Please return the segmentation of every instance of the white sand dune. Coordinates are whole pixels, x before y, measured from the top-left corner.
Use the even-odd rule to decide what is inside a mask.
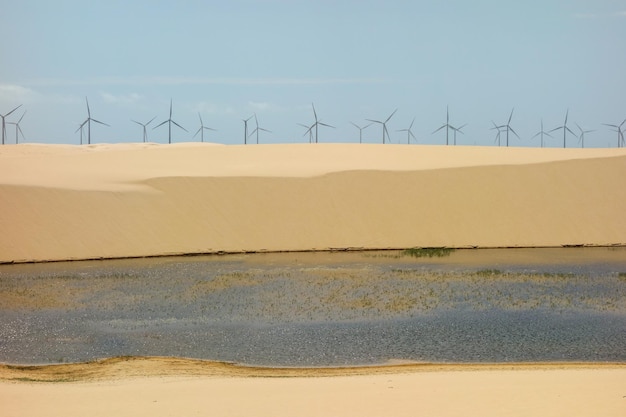
[[[62,145],[21,145],[0,147],[0,262],[13,262],[125,257],[214,252],[312,250],[356,248],[372,249],[416,247],[498,247],[626,244],[626,149],[555,149],[341,144],[234,146],[192,143],[175,145],[131,144],[78,146]]]

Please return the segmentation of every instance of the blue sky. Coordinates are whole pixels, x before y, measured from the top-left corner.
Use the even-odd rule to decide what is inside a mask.
[[[543,119],[545,131],[561,125],[569,108],[569,128],[578,133],[577,123],[585,129],[598,129],[585,136],[586,147],[616,146],[617,135],[601,123],[619,124],[626,116],[626,0],[434,1],[405,0],[375,1],[324,0],[120,1],[0,1],[0,114],[4,114],[20,103],[24,106],[6,119],[13,122],[26,110],[21,126],[28,142],[53,143],[79,143],[78,126],[86,117],[85,97],[88,96],[93,117],[112,126],[92,125],[92,143],[142,141],[141,127],[129,120],[145,122],[156,117],[150,128],[168,118],[170,98],[174,102],[173,119],[190,132],[173,127],[173,142],[198,141],[199,112],[205,125],[218,130],[205,132],[205,141],[233,144],[243,143],[243,120],[256,112],[260,126],[273,132],[260,134],[261,143],[308,142],[300,125],[314,122],[310,103],[314,103],[321,121],[337,128],[319,128],[319,142],[358,142],[359,132],[350,122],[364,126],[366,119],[383,119],[398,109],[388,125],[392,143],[407,142],[406,129],[415,117],[413,128],[418,143],[445,144],[445,131],[430,134],[444,123],[449,105],[451,125],[467,125],[456,139],[462,145],[494,145],[493,121],[504,124],[515,106],[511,125],[522,139],[511,138],[511,146],[540,146],[539,138],[532,139]],[[382,128],[376,124],[363,131],[364,142],[381,143]],[[167,143],[167,125],[147,132],[151,142]],[[546,146],[563,146],[561,131],[546,139]],[[8,143],[15,142],[14,126],[8,126]],[[568,146],[580,146],[577,137],[568,136]]]

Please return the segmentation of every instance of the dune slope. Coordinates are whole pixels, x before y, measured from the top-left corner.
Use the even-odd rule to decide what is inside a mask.
[[[230,146],[187,144],[178,146],[156,145],[109,145],[89,148],[48,145],[21,145],[2,148],[0,158],[0,262],[13,262],[125,257],[214,252],[400,248],[417,246],[494,247],[626,244],[626,189],[620,182],[626,175],[626,151],[621,149],[579,150],[360,145],[302,145]]]

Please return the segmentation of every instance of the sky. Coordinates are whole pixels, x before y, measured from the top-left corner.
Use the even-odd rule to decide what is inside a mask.
[[[602,123],[619,124],[626,118],[626,0],[431,0],[179,0],[91,0],[0,0],[0,115],[23,105],[5,120],[15,123],[22,115],[20,142],[79,144],[78,126],[87,118],[86,97],[93,117],[111,126],[91,124],[91,143],[142,142],[142,127],[130,120],[148,123],[149,142],[168,143],[168,124],[152,129],[169,118],[170,100],[173,104],[173,120],[188,131],[172,126],[172,142],[200,141],[200,122],[216,131],[204,130],[204,141],[231,144],[244,143],[244,120],[256,114],[261,131],[259,143],[306,143],[309,139],[302,126],[314,123],[313,103],[320,121],[335,128],[319,126],[318,142],[359,142],[359,130],[350,123],[365,127],[367,119],[384,120],[397,109],[387,125],[391,143],[408,143],[408,129],[414,118],[411,143],[446,145],[446,129],[431,133],[446,123],[447,107],[451,125],[463,128],[456,140],[459,145],[497,145],[493,123],[504,126],[514,108],[511,125],[520,138],[510,133],[509,146],[540,146],[541,121],[546,132],[563,125],[568,112],[567,147],[581,147],[578,127],[595,131],[585,134],[585,147],[616,147],[618,135]],[[376,123],[363,130],[363,143],[382,143],[382,126]],[[545,138],[545,147],[563,147],[562,129]],[[15,125],[7,125],[7,144],[15,143]],[[254,119],[249,121],[249,133],[255,128]],[[501,134],[501,145],[506,145],[505,133]],[[257,143],[254,135],[247,140]]]

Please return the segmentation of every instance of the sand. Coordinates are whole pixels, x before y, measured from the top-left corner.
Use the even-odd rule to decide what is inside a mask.
[[[250,369],[224,364],[159,358],[110,360],[96,364],[60,366],[64,370],[37,369],[9,369],[0,366],[0,401],[3,417],[48,416],[161,416],[184,415],[255,416],[417,416],[569,416],[623,416],[626,411],[626,364],[480,365],[413,365],[350,369],[286,370]],[[37,382],[51,378],[52,382]]]
[[[74,146],[29,144],[0,147],[0,263],[249,251],[292,251],[426,247],[518,247],[626,244],[626,149],[553,149],[379,145],[293,145],[227,146],[204,144],[153,145],[139,144]],[[168,416],[172,415],[269,416],[537,416],[626,416],[626,368],[624,364],[599,364],[398,366],[329,370],[267,370],[172,359],[123,359],[100,363],[36,368],[0,367],[0,403],[3,416]]]
[[[131,257],[200,253],[432,247],[522,247],[579,245],[626,245],[626,187],[621,183],[626,176],[626,149],[558,149],[337,144],[298,144],[239,146],[189,143],[169,145],[143,144],[108,144],[84,146],[26,144],[0,147],[0,262],[17,262]]]

